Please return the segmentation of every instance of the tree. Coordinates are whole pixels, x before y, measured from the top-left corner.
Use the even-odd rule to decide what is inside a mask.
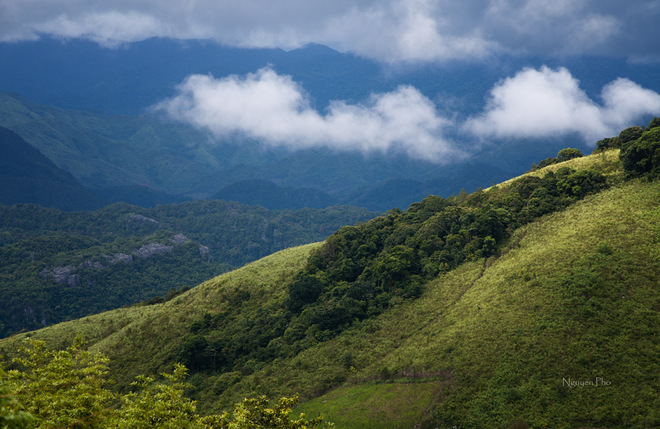
[[[648,131],[654,128],[659,127],[660,127],[660,117],[654,117],[650,122],[647,127],[646,130]]]
[[[27,356],[13,360],[25,370],[12,370],[7,373],[8,381],[14,385],[16,398],[34,418],[34,427],[43,428],[95,428],[106,419],[110,413],[109,408],[117,396],[106,388],[108,371],[108,358],[100,354],[94,354],[83,349],[85,343],[78,335],[68,349],[58,351],[46,350],[44,341],[28,340],[28,345],[19,350]]]
[[[618,141],[622,148],[626,146],[627,143],[637,140],[642,135],[644,131],[644,127],[638,126],[633,126],[625,129],[621,131],[618,137]]]
[[[324,288],[324,284],[314,275],[299,275],[294,282],[289,285],[289,298],[287,303],[289,310],[295,313],[299,313],[305,305],[315,302],[321,294]]]
[[[184,396],[184,389],[190,387],[182,381],[187,374],[187,369],[182,364],[176,364],[172,374],[162,373],[168,383],[155,383],[155,377],[139,376],[132,385],[139,388],[138,392],[130,392],[121,398],[121,407],[117,410],[115,418],[117,419],[119,427],[129,429],[168,428],[168,429],[199,428],[203,427],[198,420],[195,402]]]
[[[645,132],[640,138],[622,147],[620,158],[623,164],[624,170],[627,176],[632,177],[645,176],[650,179],[657,178],[660,174],[660,127],[655,127]]]
[[[109,428],[136,429],[160,428],[177,429],[183,428],[196,429],[214,428],[221,429],[244,429],[251,428],[274,429],[301,429],[318,427],[323,421],[322,416],[307,421],[302,413],[297,420],[288,419],[292,407],[298,400],[297,395],[282,398],[272,407],[265,396],[254,399],[246,399],[241,403],[237,404],[231,415],[227,414],[201,417],[197,414],[195,402],[183,395],[189,385],[183,382],[188,372],[184,365],[175,364],[173,374],[162,373],[165,382],[157,382],[152,376],[139,376],[133,384],[136,390],[120,396],[105,387],[108,382],[108,358],[100,353],[94,354],[84,349],[84,342],[79,335],[70,347],[64,350],[47,350],[43,341],[29,340],[21,350],[25,357],[13,359],[21,368],[6,372],[0,366],[0,429],[38,428],[43,429],[66,428]]]
[[[0,428],[5,429],[21,429],[28,428],[33,420],[33,416],[24,411],[23,407],[19,402],[12,384],[7,379],[7,374],[4,369],[0,367]]]
[[[620,147],[620,143],[618,137],[609,137],[611,138],[607,138],[597,141],[596,144],[596,149],[594,149],[594,152],[599,152],[604,151],[608,149],[614,148],[618,148]]]
[[[227,413],[220,416],[212,416],[200,418],[200,422],[207,427],[215,429],[255,429],[259,428],[268,429],[311,429],[319,426],[323,424],[323,417],[319,417],[309,420],[305,419],[304,414],[300,414],[297,420],[291,420],[289,416],[292,411],[291,407],[298,402],[298,394],[289,398],[283,397],[276,403],[272,405],[266,396],[261,396],[257,398],[247,399],[236,405],[231,415]],[[335,426],[330,423],[326,423],[326,427],[331,428]]]
[[[563,162],[572,159],[582,157],[583,155],[581,151],[577,149],[573,148],[566,148],[559,151],[557,157],[558,162]]]

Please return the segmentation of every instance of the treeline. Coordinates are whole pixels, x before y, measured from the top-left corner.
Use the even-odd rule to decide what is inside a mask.
[[[76,337],[73,344],[65,350],[55,351],[46,349],[43,341],[32,340],[22,349],[23,357],[13,359],[14,369],[7,371],[0,365],[0,426],[4,429],[47,428],[127,428],[250,429],[254,428],[273,429],[299,429],[321,427],[334,427],[329,423],[324,424],[323,417],[307,419],[301,414],[296,420],[290,417],[292,407],[297,401],[297,395],[271,402],[264,396],[246,400],[235,405],[233,411],[204,416],[198,414],[195,402],[185,397],[185,392],[190,386],[184,382],[188,370],[183,365],[175,364],[173,373],[164,373],[162,381],[158,381],[152,376],[138,376],[129,393],[119,394],[109,389],[111,382],[107,356],[86,351],[81,337]]]
[[[33,205],[0,206],[0,303],[0,338],[24,329],[28,330],[139,302],[154,303],[167,299],[167,295],[198,284],[219,274],[287,247],[322,240],[343,225],[371,218],[376,214],[358,208],[339,206],[318,210],[277,211],[214,200],[207,200],[145,208],[120,203],[92,212],[65,212]]]
[[[231,384],[231,373],[248,374],[270,360],[280,357],[289,357],[317,343],[334,337],[356,322],[375,316],[406,301],[421,295],[428,280],[465,262],[496,255],[514,230],[544,215],[563,209],[590,194],[596,193],[608,187],[606,177],[598,171],[561,168],[548,172],[543,177],[525,176],[507,185],[446,198],[431,196],[413,205],[405,212],[396,209],[365,223],[341,228],[310,256],[306,266],[288,286],[289,293],[286,303],[271,303],[272,308],[255,310],[249,307],[250,297],[248,292],[237,290],[230,293],[227,298],[231,305],[221,312],[205,315],[190,326],[177,358],[194,370],[229,374],[226,381]],[[660,167],[660,129],[656,119],[637,139],[622,148],[620,155],[627,177],[643,175],[654,177]],[[561,151],[556,159],[581,157],[575,149]]]

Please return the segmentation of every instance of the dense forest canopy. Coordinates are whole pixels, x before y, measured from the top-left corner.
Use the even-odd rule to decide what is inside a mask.
[[[145,208],[119,203],[91,212],[68,212],[31,205],[0,206],[0,297],[4,304],[0,310],[0,336],[6,336],[24,329],[35,329],[46,325],[148,300],[155,302],[176,290],[192,287],[216,275],[284,248],[321,240],[343,225],[370,218],[375,215],[363,209],[335,205],[321,210],[310,209],[275,211],[215,200],[207,200]]]

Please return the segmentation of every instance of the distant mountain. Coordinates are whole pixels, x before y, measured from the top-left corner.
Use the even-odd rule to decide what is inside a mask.
[[[124,201],[144,206],[172,202],[180,199],[220,197],[268,207],[297,208],[308,201],[314,208],[336,203],[358,205],[377,211],[385,211],[395,206],[402,208],[430,194],[448,196],[461,191],[456,179],[463,179],[467,192],[509,176],[516,165],[482,163],[476,170],[470,163],[444,166],[408,158],[404,155],[347,153],[323,148],[292,152],[282,149],[265,149],[255,141],[212,140],[207,134],[184,125],[165,122],[152,115],[132,116],[107,115],[40,105],[16,94],[0,94],[0,125],[14,129],[59,167],[69,172],[81,182],[111,201]],[[283,200],[276,202],[274,194],[261,191],[259,186],[248,189],[245,185],[256,179],[274,183],[288,191],[277,195]],[[529,163],[524,162],[524,171],[539,158],[530,150]],[[418,183],[412,187],[391,186],[400,180]],[[555,155],[562,146],[552,152],[544,153],[541,158]]]
[[[222,46],[210,41],[155,38],[133,43],[114,49],[103,48],[91,41],[77,39],[65,41],[43,38],[37,41],[0,44],[0,64],[12,65],[0,69],[0,92],[17,92],[39,103],[71,109],[99,111],[114,114],[141,114],[148,107],[174,93],[174,87],[190,74],[211,74],[217,77],[254,72],[262,67],[271,66],[279,73],[290,75],[307,90],[319,110],[323,110],[330,100],[362,101],[372,93],[390,91],[402,84],[413,85],[430,98],[438,101],[442,109],[450,107],[452,112],[459,114],[473,113],[483,105],[484,97],[496,82],[517,72],[524,67],[538,67],[544,64],[552,67],[565,66],[578,79],[591,98],[598,98],[603,85],[619,77],[627,77],[644,86],[660,92],[660,72],[654,64],[632,63],[621,58],[588,57],[582,56],[557,58],[504,56],[485,62],[458,62],[396,67],[385,65],[347,53],[341,53],[322,45],[313,44],[289,51],[278,49],[245,49]]]
[[[251,180],[239,181],[223,188],[212,197],[215,199],[240,202],[245,204],[254,205],[259,205],[271,209],[298,209],[306,207],[313,208],[324,208],[338,203],[336,200],[326,193],[317,189],[311,188],[301,188],[281,187],[270,181],[261,179],[253,179]]]
[[[233,74],[246,74],[270,65],[280,73],[291,74],[312,93],[320,108],[324,107],[330,99],[344,99],[363,98],[376,88],[373,84],[383,87],[387,80],[378,77],[381,68],[375,63],[352,55],[339,53],[322,45],[311,45],[287,52],[280,49],[246,49],[225,47],[210,41],[192,40],[188,41],[156,38],[138,42],[115,49],[102,48],[93,42],[82,40],[63,41],[45,38],[38,42],[0,43],[0,64],[12,64],[0,71],[0,92],[17,92],[39,103],[72,109],[100,111],[113,114],[142,114],[147,107],[173,94],[174,86],[191,74],[212,74],[217,77]],[[353,82],[345,82],[346,72],[353,72]]]
[[[87,190],[69,173],[59,168],[35,148],[10,129],[0,127],[0,204],[33,203],[48,207],[53,207],[65,210],[87,210],[101,207],[105,202]]]
[[[296,151],[269,148],[259,142],[235,135],[218,140],[195,128],[162,120],[148,113],[148,107],[177,93],[176,86],[191,74],[211,74],[217,78],[233,74],[244,75],[268,66],[300,83],[314,108],[323,113],[332,99],[361,104],[373,93],[392,91],[401,85],[411,85],[436,103],[439,112],[458,121],[481,111],[493,85],[527,67],[567,67],[591,99],[599,100],[603,86],[619,77],[626,77],[645,87],[660,93],[660,71],[655,64],[633,63],[617,58],[587,57],[499,57],[486,62],[460,62],[392,67],[315,44],[293,50],[228,48],[209,41],[150,39],[109,50],[85,40],[45,40],[0,44],[0,63],[12,66],[0,68],[0,89],[15,95],[0,95],[0,124],[15,131],[57,165],[77,178],[85,186],[96,188],[138,187],[186,198],[207,198],[236,183],[259,178],[288,189],[315,188],[342,204],[361,204],[372,210],[388,210],[395,205],[403,208],[429,194],[448,196],[464,188],[468,192],[529,170],[531,163],[555,155],[562,147],[584,145],[583,140],[556,138],[533,140],[490,141],[464,147],[469,159],[448,166],[412,160],[401,154],[338,153],[325,148]],[[116,198],[150,206],[159,198],[135,193]],[[249,201],[266,206],[273,205],[266,199],[245,195]],[[460,141],[466,137],[455,130],[446,138]],[[397,182],[411,184],[398,187]]]
[[[107,188],[99,188],[94,190],[94,193],[110,203],[122,202],[143,207],[153,207],[160,204],[171,204],[183,202],[187,198],[152,189],[146,186],[133,185],[123,186]]]

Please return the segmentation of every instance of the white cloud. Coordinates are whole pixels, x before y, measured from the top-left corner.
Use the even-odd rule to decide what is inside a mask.
[[[81,17],[73,18],[65,14],[60,15],[53,19],[48,20],[35,26],[35,31],[39,33],[54,34],[60,37],[71,38],[82,37],[90,39],[106,46],[114,46],[129,41],[142,40],[160,32],[163,25],[156,20],[153,16],[132,11],[121,13],[114,11],[87,14]]]
[[[656,41],[660,35],[660,28],[657,24],[660,13],[656,0],[625,2],[618,0],[415,0],[342,0],[327,1],[299,0],[247,0],[243,1],[217,0],[198,0],[182,2],[178,0],[109,0],[101,2],[93,0],[0,0],[0,41],[35,39],[44,33],[58,37],[90,39],[108,45],[145,39],[149,37],[208,38],[233,46],[295,48],[311,42],[321,43],[383,61],[445,61],[460,58],[483,58],[498,52],[615,54],[656,59],[660,54]]]
[[[288,76],[281,75],[267,68],[243,77],[233,76],[218,79],[205,75],[191,75],[178,88],[178,95],[158,104],[155,109],[166,113],[171,117],[211,131],[217,136],[224,136],[236,133],[260,140],[265,144],[298,149],[323,146],[335,149],[368,152],[376,151],[385,152],[390,150],[401,151],[414,158],[440,162],[453,160],[461,154],[442,135],[443,128],[451,125],[450,121],[438,115],[433,103],[412,86],[402,86],[392,92],[372,95],[366,103],[353,105],[340,101],[332,101],[324,115],[313,109],[303,89]]]
[[[526,68],[514,76],[499,83],[491,90],[490,99],[483,113],[468,120],[463,127],[465,131],[481,137],[514,138],[537,138],[575,133],[583,137],[589,145],[599,139],[617,134],[622,128],[632,125],[634,121],[645,115],[660,113],[660,94],[644,88],[629,80],[620,78],[605,86],[602,91],[602,104],[597,103],[589,98],[579,86],[579,82],[564,68],[553,70],[545,66],[538,70]]]

